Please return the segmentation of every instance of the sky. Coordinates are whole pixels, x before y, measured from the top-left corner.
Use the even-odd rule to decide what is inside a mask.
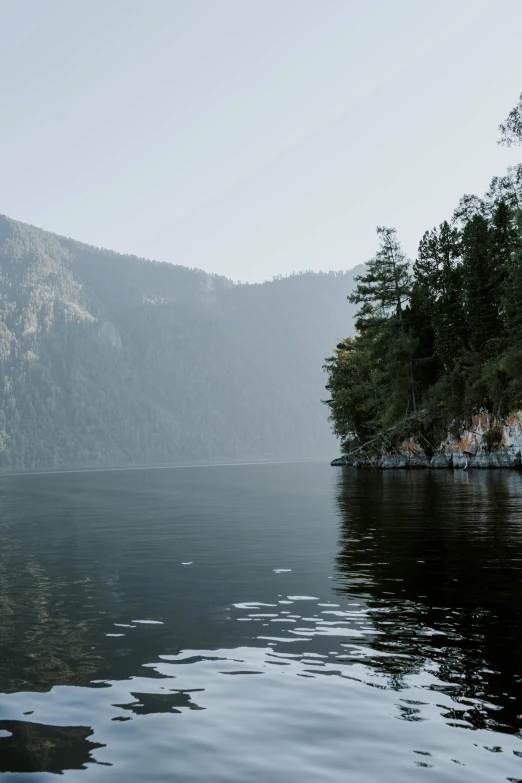
[[[522,0],[295,0],[0,0],[0,213],[100,247],[204,269],[238,280],[255,282],[303,270],[348,269],[371,258],[377,248],[376,225],[393,225],[411,258],[424,231],[450,217],[462,193],[483,193],[492,177],[521,159],[521,150],[498,147],[498,128],[522,92]]]

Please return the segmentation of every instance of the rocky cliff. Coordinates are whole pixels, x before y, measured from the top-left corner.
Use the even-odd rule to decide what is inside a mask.
[[[473,416],[470,425],[462,428],[458,436],[453,429],[432,454],[427,445],[423,447],[417,438],[413,437],[405,440],[393,451],[383,451],[380,456],[349,455],[333,460],[332,465],[346,465],[356,467],[375,467],[384,469],[397,468],[432,468],[436,469],[449,468],[461,469],[478,468],[517,468],[521,466],[522,454],[522,409],[511,413],[506,419],[497,418],[486,412],[481,412]]]

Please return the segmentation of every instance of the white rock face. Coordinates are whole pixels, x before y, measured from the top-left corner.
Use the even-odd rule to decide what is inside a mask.
[[[487,468],[516,467],[520,465],[522,452],[522,411],[511,412],[505,420],[492,417],[486,412],[482,412],[473,416],[470,428],[463,431],[459,439],[449,434],[440,447],[440,454],[451,460],[453,468]],[[487,445],[486,433],[496,429],[500,434],[500,445],[490,450]],[[439,455],[435,455],[439,460]]]
[[[400,449],[395,452],[384,453],[380,461],[380,467],[385,468],[424,468],[430,466],[430,462],[424,450],[414,438],[410,438],[402,443]]]
[[[430,463],[430,467],[437,469],[447,469],[453,467],[451,456],[448,456],[444,453],[437,453],[432,456]]]
[[[373,466],[385,469],[400,468],[466,469],[473,468],[516,468],[522,465],[522,411],[511,412],[505,420],[490,416],[486,411],[473,416],[470,428],[464,430],[459,438],[449,433],[435,454],[429,459],[419,442],[414,438],[406,439],[397,450],[383,453],[381,457],[368,459],[361,456],[355,458],[345,457],[334,460],[331,465],[351,465],[355,467]],[[499,445],[491,449],[488,445],[488,433],[493,430],[498,430]]]

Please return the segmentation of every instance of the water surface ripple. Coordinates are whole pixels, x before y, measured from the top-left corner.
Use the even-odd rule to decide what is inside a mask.
[[[0,771],[2,780],[40,783],[61,772],[68,780],[233,783],[429,781],[522,781],[522,474],[508,472],[458,473],[337,471],[321,463],[65,474],[2,476],[0,483]]]

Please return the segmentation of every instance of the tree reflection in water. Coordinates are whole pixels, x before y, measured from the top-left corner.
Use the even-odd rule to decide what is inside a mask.
[[[23,690],[46,691],[57,685],[76,684],[88,684],[99,667],[100,656],[92,651],[91,628],[105,612],[99,611],[90,614],[85,611],[81,617],[72,613],[71,607],[78,598],[87,606],[93,603],[89,596],[97,589],[89,577],[54,574],[23,547],[22,541],[8,533],[9,520],[3,520],[0,529],[0,691],[7,693]]]
[[[36,772],[43,771],[60,774],[65,769],[86,769],[86,764],[95,762],[90,752],[105,745],[93,742],[88,739],[93,733],[92,729],[85,727],[65,727],[51,726],[23,721],[0,721],[0,729],[5,735],[0,737],[0,772]]]
[[[512,733],[521,731],[522,723],[519,705],[522,698],[522,475],[505,471],[466,474],[447,471],[355,471],[345,468],[339,477],[338,504],[342,521],[340,551],[336,559],[338,592],[351,597],[365,598],[375,631],[370,664],[386,677],[390,686],[401,690],[408,676],[429,670],[438,678],[428,687],[448,693],[456,703],[454,714],[446,713],[448,720],[467,720],[476,728],[486,727]]]

